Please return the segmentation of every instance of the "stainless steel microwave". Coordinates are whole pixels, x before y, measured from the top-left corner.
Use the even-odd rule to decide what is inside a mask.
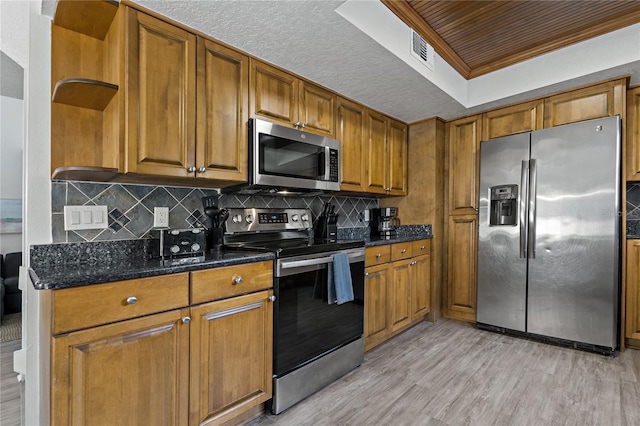
[[[288,190],[326,191],[340,191],[340,141],[295,129],[282,126],[261,119],[249,119],[249,188],[270,188],[272,193]]]

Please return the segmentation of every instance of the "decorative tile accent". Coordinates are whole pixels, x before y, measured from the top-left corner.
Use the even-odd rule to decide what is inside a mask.
[[[627,210],[626,217],[626,239],[640,239],[640,183],[628,183],[626,187],[626,200],[627,198],[626,206]]]
[[[336,208],[339,228],[368,228],[368,224],[362,219],[364,210],[378,207],[378,199],[337,196],[291,197],[281,197],[265,195],[218,195],[217,191],[209,189],[144,185],[114,184],[70,181],[53,181],[52,186],[52,231],[53,243],[90,242],[145,239],[158,239],[158,231],[153,228],[153,207],[170,207],[169,226],[178,229],[209,226],[209,219],[203,214],[202,197],[217,196],[219,208],[244,207],[275,208],[309,208],[314,219],[320,215],[325,202],[331,202]],[[109,228],[101,230],[64,231],[63,209],[64,205],[107,205],[109,214]]]

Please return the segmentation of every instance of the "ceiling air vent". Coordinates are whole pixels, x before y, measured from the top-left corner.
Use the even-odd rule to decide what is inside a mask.
[[[423,38],[412,29],[411,34],[412,39],[411,42],[411,54],[415,57],[428,68],[433,71],[434,69],[434,57],[435,55],[433,47],[426,42]]]

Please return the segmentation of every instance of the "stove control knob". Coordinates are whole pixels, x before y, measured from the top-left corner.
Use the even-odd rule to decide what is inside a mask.
[[[170,247],[170,251],[173,253],[178,253],[180,251],[180,247],[178,245],[174,245]]]
[[[254,218],[253,215],[247,215],[245,219],[248,224],[250,224],[254,222]]]
[[[298,222],[299,220],[299,215],[297,214],[293,214],[291,218],[293,222]]]
[[[302,214],[301,219],[303,221],[309,221],[309,218],[307,214]]]
[[[192,243],[191,250],[195,252],[199,251],[200,247],[201,247],[198,243],[194,243],[193,245]]]
[[[240,214],[238,214],[233,216],[232,221],[235,223],[241,223],[242,221],[242,215]]]

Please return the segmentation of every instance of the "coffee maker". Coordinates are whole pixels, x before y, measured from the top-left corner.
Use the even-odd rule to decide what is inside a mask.
[[[379,237],[390,237],[396,235],[396,228],[399,224],[399,220],[397,217],[397,207],[387,207],[385,208],[376,208],[370,210],[370,218],[369,225],[371,229],[370,236]]]

